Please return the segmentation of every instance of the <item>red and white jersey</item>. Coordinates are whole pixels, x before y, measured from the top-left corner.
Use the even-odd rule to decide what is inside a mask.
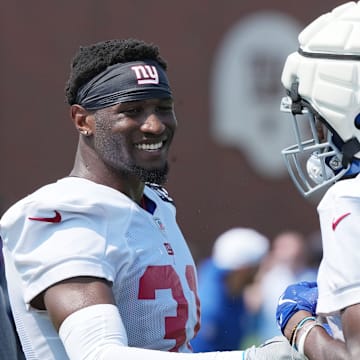
[[[335,337],[342,339],[342,333],[339,318],[339,313],[341,309],[360,302],[360,176],[353,179],[342,180],[333,185],[326,193],[318,206],[318,211],[320,220],[323,248],[323,258],[319,268],[318,279],[319,298],[318,299],[317,312],[329,318]]]
[[[4,253],[11,304],[22,345],[29,359],[67,359],[65,351],[46,311],[38,311],[29,305],[30,301],[48,287],[64,279],[81,276],[89,276],[103,278],[113,283],[112,290],[123,322],[127,332],[129,346],[167,351],[190,352],[189,342],[199,327],[199,305],[195,265],[187,245],[177,224],[175,208],[163,188],[146,185],[144,195],[154,208],[153,213],[146,211],[126,196],[111,188],[80,178],[68,177],[41,188],[12,206],[4,215],[1,221],[1,234],[4,244]]]

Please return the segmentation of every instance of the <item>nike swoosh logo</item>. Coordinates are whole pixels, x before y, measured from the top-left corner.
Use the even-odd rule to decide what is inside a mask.
[[[60,213],[59,212],[55,210],[55,216],[53,217],[30,217],[27,219],[31,220],[45,222],[53,223],[57,223],[61,222],[62,218]]]
[[[297,302],[293,300],[287,299],[285,299],[281,298],[280,300],[279,298],[278,305],[281,305],[287,303],[294,303],[296,304]]]
[[[347,213],[346,213],[341,216],[335,220],[333,220],[332,224],[332,228],[334,232],[335,230],[338,225],[343,219],[349,215],[350,215],[350,212],[349,212]]]

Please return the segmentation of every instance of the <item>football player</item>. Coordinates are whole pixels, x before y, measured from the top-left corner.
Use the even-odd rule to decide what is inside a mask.
[[[166,179],[168,168],[168,152],[177,126],[173,97],[166,71],[167,67],[156,46],[132,39],[107,41],[81,47],[73,60],[66,92],[71,118],[78,133],[78,145],[73,168],[69,175],[43,187],[13,205],[4,215],[1,221],[1,236],[4,241],[4,254],[11,306],[24,352],[28,359],[55,360],[164,359],[288,359],[290,346],[284,338],[273,339],[262,347],[253,347],[245,351],[198,353],[192,353],[190,342],[200,327],[200,304],[197,292],[197,282],[195,265],[185,240],[177,224],[174,203],[162,186]]]
[[[311,360],[348,359],[360,359],[360,250],[359,246],[360,232],[360,179],[358,175],[360,166],[360,3],[348,2],[317,18],[299,34],[299,49],[287,57],[282,75],[282,81],[287,93],[281,104],[281,109],[289,113],[294,123],[296,143],[282,151],[289,172],[297,187],[304,196],[311,196],[317,193],[323,195],[318,207],[323,247],[323,257],[319,268],[317,283],[300,283],[289,286],[279,300],[277,312],[277,320],[283,332],[293,347],[302,355]],[[325,319],[325,325],[318,319]]]

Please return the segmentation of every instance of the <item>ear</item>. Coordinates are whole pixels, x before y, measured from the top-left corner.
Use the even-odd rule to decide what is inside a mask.
[[[93,131],[94,123],[94,116],[93,112],[90,112],[81,106],[77,104],[73,104],[75,105],[71,105],[70,111],[70,115],[72,120],[73,121],[76,128],[79,132],[80,133],[85,136],[88,136],[92,135]]]

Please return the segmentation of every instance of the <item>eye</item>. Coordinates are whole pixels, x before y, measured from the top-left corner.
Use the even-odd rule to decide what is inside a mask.
[[[172,101],[170,100],[160,101],[156,108],[156,111],[164,113],[169,113],[174,111],[174,106]]]
[[[173,110],[173,106],[171,105],[162,105],[157,107],[157,111],[162,112],[172,112]]]
[[[143,110],[142,107],[138,106],[136,106],[127,108],[121,110],[121,113],[125,115],[130,117],[134,117],[142,113]]]

